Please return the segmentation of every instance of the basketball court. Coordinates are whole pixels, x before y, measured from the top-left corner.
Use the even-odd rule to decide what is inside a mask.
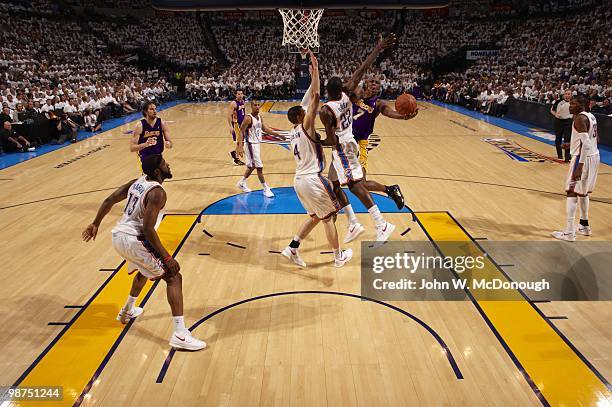
[[[255,177],[248,180],[253,192],[244,194],[235,187],[245,168],[231,165],[228,154],[232,146],[227,130],[226,103],[178,103],[157,113],[170,127],[174,147],[163,153],[175,177],[163,184],[169,198],[158,231],[163,244],[182,266],[185,318],[192,331],[209,344],[205,350],[193,353],[171,350],[167,341],[172,329],[164,282],[148,283],[138,301],[145,314],[123,326],[115,320],[132,282],[125,264],[111,247],[110,232],[123,210],[119,203],[102,223],[96,242],[83,244],[80,232],[91,222],[102,200],[119,186],[142,175],[136,155],[129,152],[130,133],[139,117],[80,142],[1,170],[0,221],[4,243],[0,341],[3,345],[0,383],[9,386],[63,386],[63,400],[44,405],[163,406],[289,406],[427,406],[450,405],[475,406],[604,406],[612,404],[612,318],[610,274],[598,282],[601,300],[561,301],[528,298],[520,289],[512,301],[489,301],[485,294],[467,291],[464,301],[380,301],[362,296],[359,240],[348,244],[356,257],[343,268],[334,268],[323,229],[317,227],[301,247],[308,268],[299,268],[279,255],[306,217],[293,189],[294,157],[286,143],[271,139],[261,147],[266,177],[276,198],[264,198]],[[551,242],[550,233],[564,223],[566,165],[550,158],[555,149],[532,135],[543,131],[508,121],[486,119],[419,100],[419,115],[408,122],[379,117],[370,144],[368,178],[402,186],[407,206],[399,211],[388,197],[376,194],[375,200],[387,219],[398,227],[390,240],[432,243],[444,253],[446,241],[463,242],[473,250],[487,255],[488,275],[511,281],[518,258],[511,253],[488,253],[487,242]],[[585,241],[612,242],[612,167],[602,162],[596,191],[591,198],[590,216],[596,235]],[[270,128],[290,130],[286,110],[299,103],[266,101],[260,114]],[[376,240],[368,212],[349,194],[360,221],[367,229],[361,240]],[[341,236],[347,224],[343,214],[336,221]],[[567,279],[580,282],[579,269]]]
[[[1,382],[28,385],[64,385],[64,404],[151,405],[339,405],[474,405],[603,404],[609,395],[604,379],[611,374],[610,302],[518,303],[507,311],[483,308],[477,300],[454,302],[391,302],[392,308],[350,296],[360,296],[359,261],[338,269],[331,267],[323,231],[316,229],[306,242],[303,256],[311,266],[300,270],[278,254],[306,216],[297,207],[292,187],[293,155],[280,144],[266,144],[262,149],[269,184],[278,196],[265,201],[260,191],[242,195],[234,186],[243,169],[228,165],[223,104],[181,104],[159,113],[170,125],[176,147],[165,154],[176,177],[164,185],[169,197],[160,234],[165,245],[174,251],[184,273],[186,321],[202,321],[195,330],[210,346],[200,353],[171,353],[166,340],[172,329],[163,285],[144,289],[145,315],[125,328],[114,320],[132,280],[110,245],[110,231],[121,210],[115,207],[93,245],[80,242],[80,232],[91,220],[101,200],[124,181],[139,176],[138,162],[128,151],[130,123],[80,143],[3,170],[4,193],[0,213],[6,237],[2,343],[6,343]],[[404,123],[381,117],[375,130],[381,142],[370,152],[370,174],[387,183],[398,183],[405,192],[407,205],[416,215],[417,223],[407,209],[399,214],[390,200],[381,196],[376,199],[398,227],[394,240],[446,239],[444,234],[462,234],[467,239],[546,241],[563,213],[563,195],[558,192],[566,167],[554,162],[519,162],[481,138],[508,138],[542,155],[551,151],[548,145],[431,104],[420,102],[419,118]],[[612,230],[603,223],[612,215],[612,189],[603,181],[593,199],[592,218],[601,220],[598,240],[612,240]],[[269,126],[288,129],[286,115],[269,112],[287,110],[291,102],[265,104],[262,116]],[[105,148],[61,168],[55,166],[101,146]],[[607,165],[602,165],[602,174],[612,173]],[[367,213],[357,215],[367,225]],[[348,245],[359,252],[358,242]],[[363,239],[374,239],[372,230]],[[535,326],[520,323],[530,319]]]

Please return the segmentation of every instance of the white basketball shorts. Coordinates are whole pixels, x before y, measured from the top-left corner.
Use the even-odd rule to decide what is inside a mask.
[[[339,181],[341,185],[345,185],[349,183],[358,181],[363,179],[363,170],[360,162],[359,161],[359,146],[353,138],[345,140],[340,140],[338,145],[334,146],[332,152],[332,164],[330,167],[329,178],[333,181]]]
[[[260,154],[260,143],[245,143],[245,146],[246,166],[250,168],[263,168],[263,165]]]
[[[320,219],[325,219],[337,213],[340,208],[340,205],[334,193],[331,182],[325,177],[320,174],[310,174],[306,175],[296,175],[294,179],[294,188],[302,205],[310,216],[315,216]]]
[[[577,156],[572,157],[566,179],[566,192],[574,192],[579,195],[584,196],[592,192],[595,186],[600,162],[600,154],[596,154],[586,158],[583,167],[580,180],[576,181],[572,181],[572,176],[575,168],[576,168],[579,157]]]
[[[152,280],[160,279],[164,275],[165,271],[161,257],[144,237],[135,236],[120,232],[112,233],[112,240],[113,246],[119,255],[125,259],[128,263],[128,269],[130,274],[137,270],[144,276]]]

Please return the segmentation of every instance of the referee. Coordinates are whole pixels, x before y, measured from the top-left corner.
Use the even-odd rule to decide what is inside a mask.
[[[572,90],[566,90],[562,99],[555,102],[551,109],[551,114],[555,117],[554,124],[554,129],[556,137],[555,142],[557,156],[560,160],[564,158],[565,162],[569,162],[570,160],[569,148],[562,148],[563,143],[569,143],[571,138],[571,131],[573,115],[569,112],[570,101],[572,97]],[[565,159],[562,154],[562,149],[564,149]]]

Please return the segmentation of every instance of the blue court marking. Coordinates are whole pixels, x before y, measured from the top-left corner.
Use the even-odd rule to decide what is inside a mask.
[[[430,103],[437,106],[456,112],[487,123],[541,142],[554,146],[554,141],[538,136],[539,130],[533,128],[536,126],[531,126],[525,123],[505,118],[498,118],[470,110],[461,106],[446,104],[435,100],[431,100]],[[601,162],[612,166],[612,148],[603,145],[599,145],[600,157]],[[548,131],[552,133],[552,130],[548,129]]]
[[[281,114],[286,115],[288,112],[288,110],[272,110],[268,111],[268,113],[277,114]]]
[[[275,198],[265,198],[261,190],[229,196],[212,204],[202,211],[201,215],[252,215],[275,214],[307,214],[299,200],[293,187],[272,188]],[[375,203],[379,208],[382,213],[411,213],[410,209],[406,208],[398,210],[394,202],[388,197],[376,194],[372,194]],[[353,207],[355,213],[367,213],[367,210],[357,197],[351,193],[348,189],[344,189]]]
[[[37,148],[36,152],[16,153],[7,153],[0,155],[0,170],[40,156],[53,151],[72,145],[69,141],[61,145],[54,145],[46,144]],[[119,127],[143,117],[141,112],[136,112],[129,115],[118,118],[110,119],[102,123],[102,130],[92,133],[84,130],[80,130],[77,135],[77,140],[81,141]],[[166,103],[158,107],[157,110],[159,112],[187,102],[183,100],[178,100]]]

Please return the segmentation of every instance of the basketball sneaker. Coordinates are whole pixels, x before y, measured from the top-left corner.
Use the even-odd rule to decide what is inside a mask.
[[[238,166],[244,166],[245,164],[244,162],[237,158],[234,160],[234,164]]]
[[[205,342],[193,337],[190,331],[186,330],[183,332],[174,332],[169,342],[170,346],[174,348],[183,349],[193,351],[201,350],[207,346],[206,342]]]
[[[562,240],[570,242],[575,242],[576,238],[575,237],[575,233],[573,232],[558,231],[554,231],[551,235],[555,238],[559,240]]]
[[[345,244],[349,243],[354,240],[365,231],[365,228],[359,223],[354,223],[356,224],[349,225],[347,233],[344,239]]]
[[[133,310],[127,311],[122,308],[118,314],[116,319],[123,324],[127,324],[130,320],[135,318],[142,314],[144,310],[140,307],[135,307],[131,309]]]
[[[271,198],[275,196],[271,189],[269,188],[264,188],[263,191],[263,195],[266,197]]]
[[[376,232],[377,238],[375,239],[379,242],[383,242],[387,241],[389,237],[395,229],[395,225],[388,223],[390,222],[385,222],[385,224],[381,226],[376,228]]]
[[[301,267],[306,267],[306,263],[303,260],[299,255],[298,250],[290,247],[288,245],[281,253],[283,256],[292,261],[296,264]]]
[[[243,192],[247,193],[251,192],[251,189],[247,186],[246,182],[239,181],[236,185],[236,187],[243,191]]]
[[[587,236],[591,236],[592,232],[590,226],[587,226],[579,225],[576,232],[577,233],[581,235]]]
[[[351,260],[353,256],[353,252],[352,249],[344,249],[346,250],[341,250],[340,255],[340,256],[335,258],[335,262],[334,266],[336,267],[340,267],[344,266],[347,262]]]
[[[386,192],[389,197],[394,201],[398,209],[399,210],[400,210],[405,207],[404,199],[403,195],[398,185],[393,185],[386,188]]]

